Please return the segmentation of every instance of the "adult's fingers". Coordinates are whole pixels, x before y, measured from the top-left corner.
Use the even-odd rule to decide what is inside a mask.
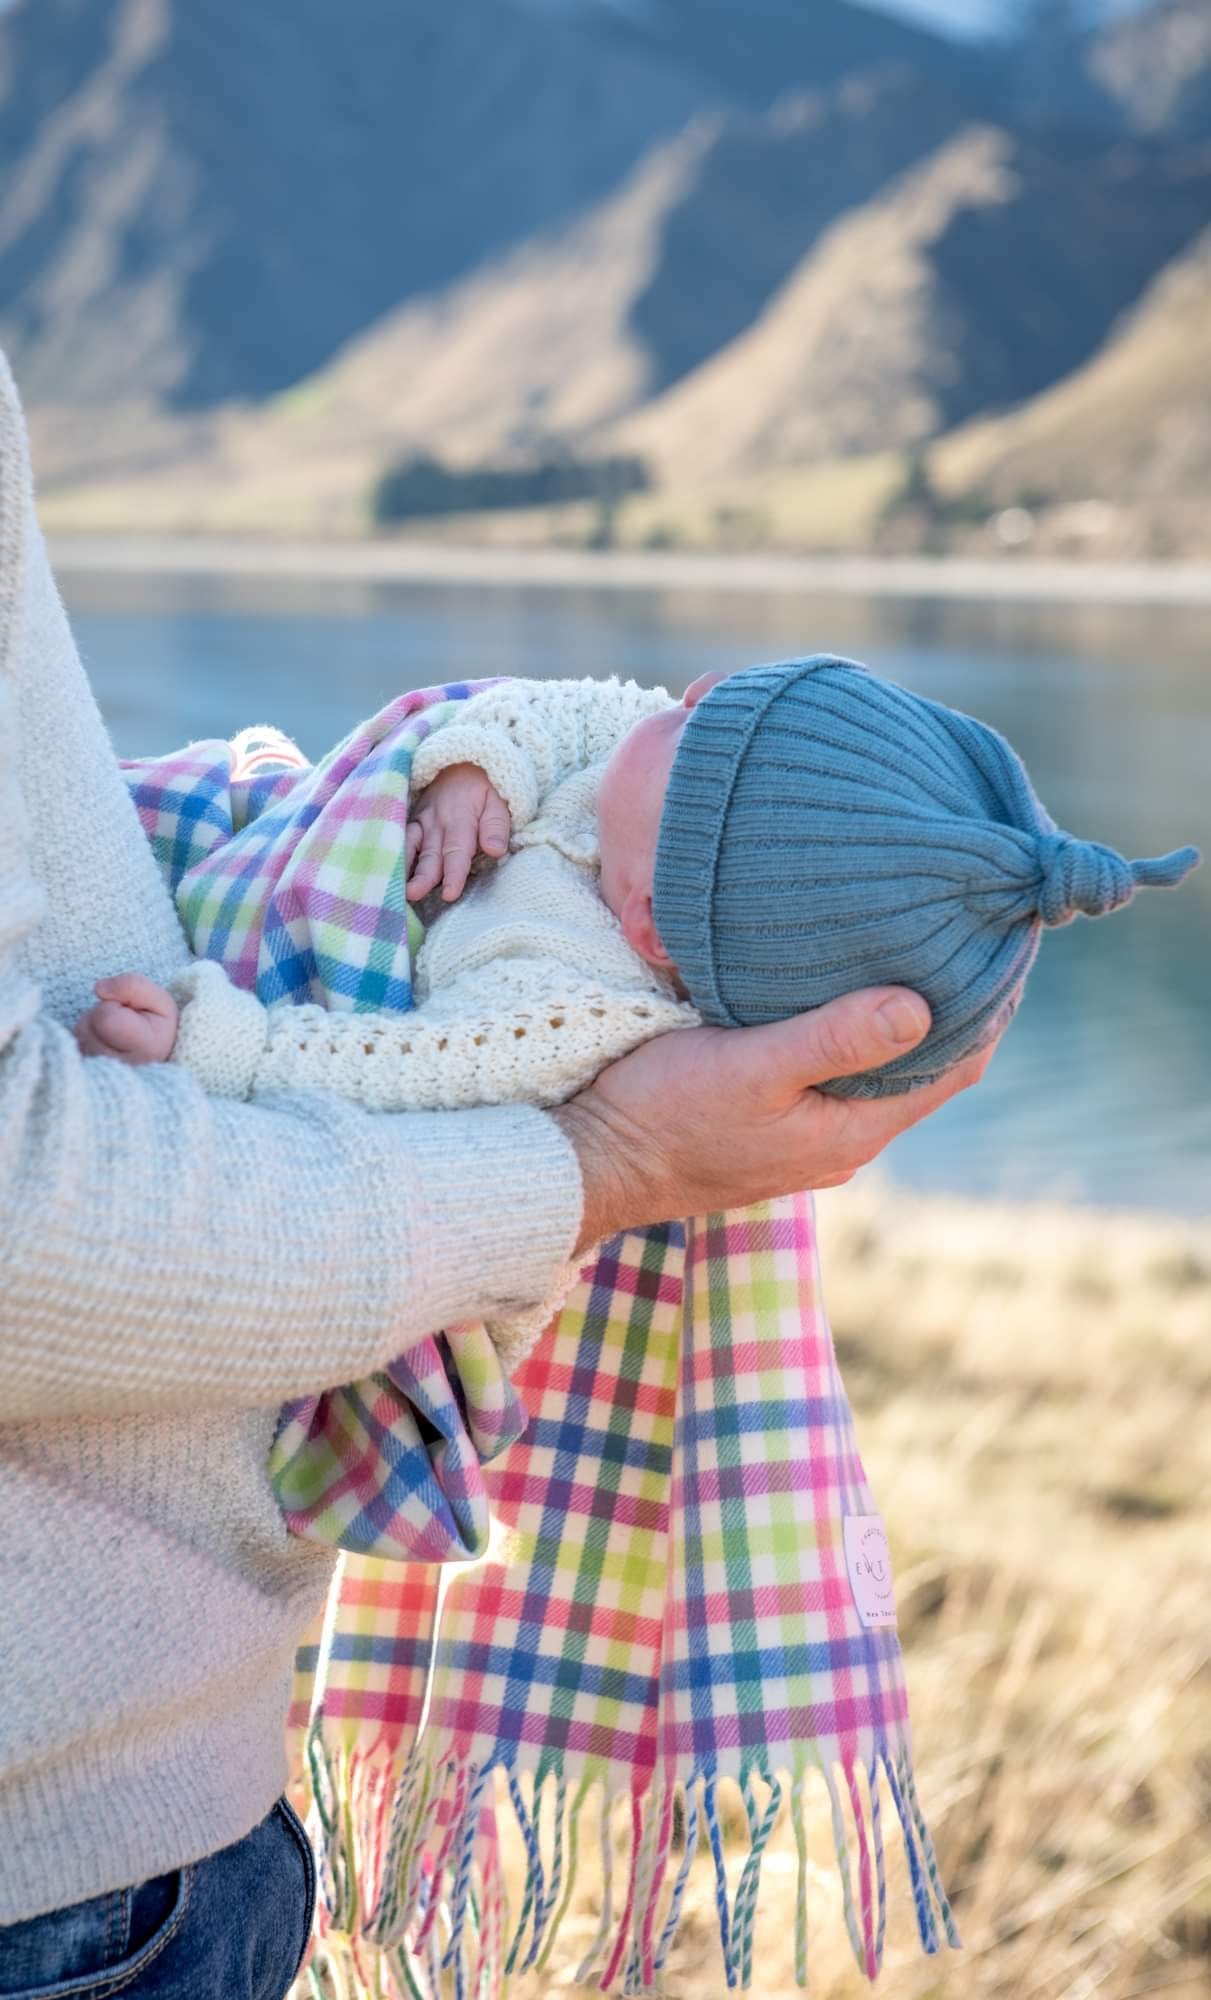
[[[714,1056],[722,1087],[737,1086],[744,1091],[756,1120],[782,1109],[786,1117],[779,1150],[789,1160],[801,1145],[807,1157],[820,1154],[823,1140],[833,1164],[826,1177],[814,1175],[811,1186],[841,1185],[903,1132],[930,1115],[957,1092],[978,1080],[992,1054],[991,1048],[927,1087],[878,1099],[848,1099],[817,1095],[818,1086],[835,1078],[878,1068],[916,1046],[928,1032],[931,1014],[923,998],[905,989],[879,988],[848,995],[813,1012],[738,1035],[725,1035]],[[725,1081],[726,1069],[734,1063],[737,1074]]]
[[[852,1171],[869,1162],[897,1137],[935,1112],[960,1091],[979,1081],[992,1055],[991,1048],[950,1071],[934,1083],[910,1091],[876,1099],[852,1100],[830,1099],[837,1110],[837,1146]]]
[[[725,1037],[715,1059],[749,1075],[749,1094],[771,1107],[792,1102],[804,1092],[830,1080],[882,1066],[917,1045],[928,1032],[931,1018],[927,1004],[917,995],[904,989],[883,987],[851,994],[809,1013]]]

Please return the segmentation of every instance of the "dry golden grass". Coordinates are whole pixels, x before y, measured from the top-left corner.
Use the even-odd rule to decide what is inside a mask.
[[[928,1961],[918,1954],[903,1867],[893,1858],[888,1956],[880,1991],[899,2000],[1207,2000],[1211,1972],[1211,1229],[1056,1209],[1016,1210],[895,1194],[871,1183],[825,1198],[822,1208],[827,1297],[869,1473],[893,1537],[920,1785],[966,1948]],[[811,1985],[817,2000],[852,2000],[869,1990],[849,1956],[824,1821],[813,1830]],[[767,1858],[758,1923],[756,1986],[772,2000],[793,1992],[791,1843],[785,1828]],[[708,1870],[701,1856],[665,1989],[673,2000],[715,2000],[724,1990]],[[579,1991],[566,1968],[596,1929],[589,1872],[550,1973],[518,1983],[519,2000]]]

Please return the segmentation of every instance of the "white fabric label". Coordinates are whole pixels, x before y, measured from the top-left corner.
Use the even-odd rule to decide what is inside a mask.
[[[884,1524],[878,1515],[845,1517],[843,1524],[845,1553],[852,1593],[863,1627],[868,1629],[896,1625],[896,1615],[890,1553]]]

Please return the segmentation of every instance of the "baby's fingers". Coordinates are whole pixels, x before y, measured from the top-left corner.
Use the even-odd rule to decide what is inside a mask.
[[[442,830],[434,814],[426,813],[410,823],[407,830],[409,876],[406,893],[408,901],[413,902],[428,894],[442,878]]]
[[[170,1017],[175,1010],[175,1003],[166,991],[145,976],[134,973],[126,973],[97,981],[94,989],[101,1003],[115,1003],[120,1009],[131,1009],[161,1017]]]
[[[72,1032],[81,1054],[86,1057],[96,1057],[107,1056],[112,1053],[98,1038],[92,1017],[94,1010],[90,1010],[77,1021]]]
[[[469,808],[461,808],[450,815],[444,830],[442,850],[442,899],[449,902],[456,901],[465,886],[473,859],[478,847],[480,830],[478,815]]]
[[[146,1016],[134,1009],[109,1000],[102,1000],[77,1023],[76,1039],[84,1054],[114,1057],[130,1062],[147,1061],[149,1034]]]
[[[489,785],[479,823],[479,844],[484,853],[494,858],[498,858],[507,852],[512,826],[509,808],[494,788]]]

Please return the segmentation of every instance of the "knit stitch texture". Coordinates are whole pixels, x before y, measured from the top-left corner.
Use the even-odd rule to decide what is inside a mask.
[[[751,669],[714,687],[691,714],[677,750],[661,820],[654,893],[656,926],[696,1005],[716,1024],[756,1025],[815,1008],[864,987],[896,983],[922,994],[932,1010],[932,1030],[919,1046],[883,1068],[827,1084],[834,1095],[870,1097],[901,1093],[932,1081],[989,1042],[1017,1007],[1043,928],[1123,908],[1140,887],[1176,887],[1199,861],[1192,847],[1150,861],[1130,862],[1108,847],[1061,833],[1038,799],[1019,757],[990,726],[873,675],[853,662],[825,655]]]
[[[184,1071],[81,1061],[69,1032],[100,975],[131,968],[166,984],[187,966],[185,941],[120,776],[68,631],[34,515],[23,426],[11,378],[0,361],[0,1278],[5,1308],[0,1400],[0,1923],[19,1920],[177,1868],[240,1837],[265,1815],[284,1781],[282,1732],[294,1646],[324,1594],[331,1558],[287,1536],[264,1472],[281,1401],[372,1370],[437,1326],[541,1296],[568,1254],[580,1220],[574,1156],[549,1119],[523,1108],[410,1119],[373,1118],[337,1097],[281,1100],[272,1108],[211,1104]],[[508,1208],[465,1202],[468,1185],[508,1183]]]

